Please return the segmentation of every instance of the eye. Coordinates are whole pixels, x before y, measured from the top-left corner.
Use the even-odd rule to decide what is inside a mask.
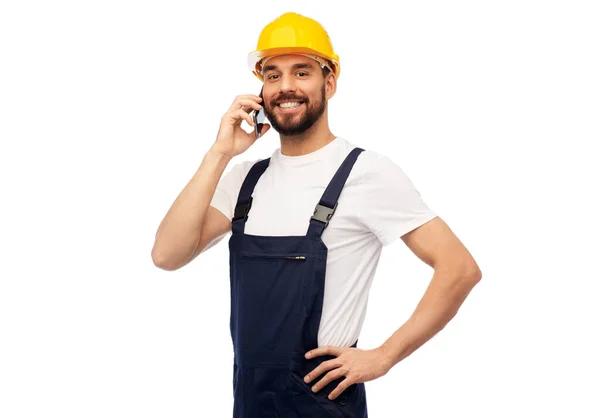
[[[269,80],[273,80],[275,78],[273,77],[278,77],[278,75],[274,74],[270,75],[266,78]]]
[[[297,75],[302,76],[307,76],[310,75],[306,72],[298,72]]]

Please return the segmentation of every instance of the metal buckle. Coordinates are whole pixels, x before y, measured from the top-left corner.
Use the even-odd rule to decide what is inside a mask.
[[[235,221],[240,219],[244,219],[245,222],[248,218],[248,214],[252,205],[252,196],[250,196],[248,202],[236,205],[233,218],[232,221]]]
[[[327,226],[337,207],[337,201],[334,207],[332,208],[327,207],[317,203],[313,216],[310,218],[316,220],[325,224],[325,228]]]

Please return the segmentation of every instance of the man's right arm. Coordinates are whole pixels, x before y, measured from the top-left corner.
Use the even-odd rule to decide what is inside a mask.
[[[223,172],[233,157],[246,151],[257,139],[254,132],[249,133],[240,127],[244,119],[253,128],[254,122],[249,113],[253,110],[261,110],[262,97],[254,95],[242,95],[236,97],[231,106],[222,118],[216,141],[204,157],[200,166],[192,178],[178,196],[160,224],[157,231],[151,255],[155,266],[165,270],[177,270],[190,262],[200,253],[216,244],[231,228],[231,220],[210,205]],[[264,123],[260,130],[262,136],[270,129],[270,125]]]
[[[213,197],[218,183],[231,158],[211,149],[206,154],[200,166],[192,178],[181,192],[174,202],[159,226],[152,251],[152,260],[157,267],[166,270],[176,270],[191,262],[198,254],[215,244],[227,233],[231,230],[231,221],[218,210],[209,205]]]

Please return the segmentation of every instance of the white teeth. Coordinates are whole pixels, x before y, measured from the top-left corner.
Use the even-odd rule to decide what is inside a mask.
[[[296,102],[283,102],[285,103],[281,103],[279,106],[283,108],[294,108],[300,105],[300,103]]]

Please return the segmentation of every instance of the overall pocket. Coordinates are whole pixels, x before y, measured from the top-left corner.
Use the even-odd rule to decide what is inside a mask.
[[[232,277],[232,326],[236,348],[250,350],[275,350],[279,352],[293,351],[297,349],[302,330],[306,321],[306,312],[304,301],[307,285],[311,280],[313,260],[306,253],[259,253],[244,251],[237,258],[235,269],[235,277]]]
[[[360,418],[367,417],[366,393],[364,383],[356,383],[351,385],[347,388],[333,401],[338,410],[346,417],[355,417]],[[339,383],[341,380],[335,382]]]
[[[333,401],[327,398],[328,394],[322,390],[316,393],[312,393],[311,385],[305,383],[302,378],[292,371],[290,371],[289,376],[290,385],[289,392],[289,400],[291,408],[297,413],[299,417],[324,417],[325,414],[330,417],[337,418],[344,418],[344,414],[340,410],[336,408]]]

